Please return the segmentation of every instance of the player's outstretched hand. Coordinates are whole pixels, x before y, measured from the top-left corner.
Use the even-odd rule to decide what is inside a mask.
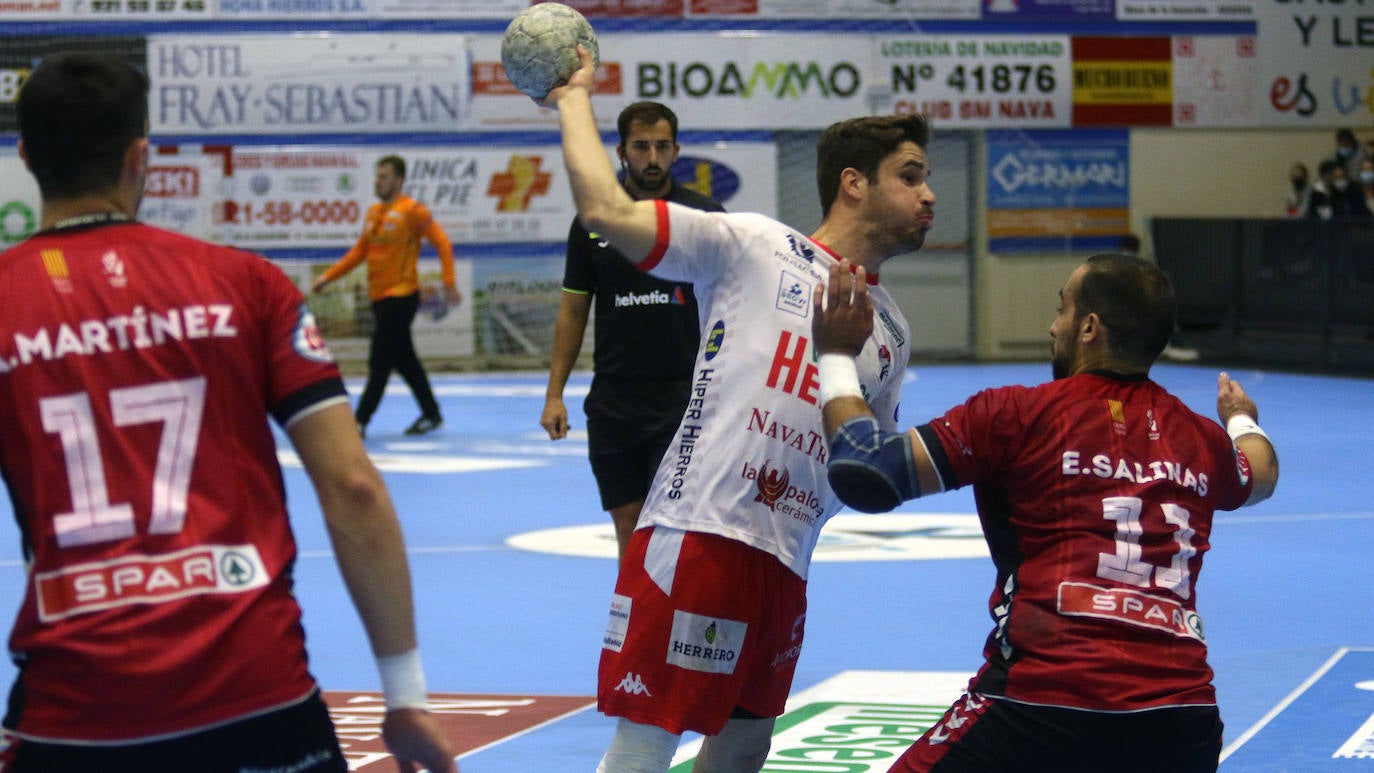
[[[383,725],[383,737],[387,748],[395,757],[400,773],[414,773],[421,768],[436,773],[459,773],[452,746],[428,713],[420,709],[409,708],[387,711]]]
[[[1257,407],[1238,382],[1232,380],[1226,372],[1220,372],[1218,378],[1217,412],[1221,423],[1225,426],[1230,418],[1235,415],[1244,414],[1257,421],[1259,417]]]
[[[819,354],[839,353],[857,356],[873,331],[873,306],[868,292],[866,270],[862,267],[854,267],[847,259],[843,259],[831,267],[828,282],[817,286],[813,293],[813,337],[816,350]]]
[[[536,99],[535,103],[541,107],[552,108],[556,109],[559,101],[565,94],[577,89],[583,89],[590,95],[594,88],[596,67],[595,59],[589,49],[579,43],[577,50],[580,62],[580,67],[570,75],[566,81],[555,86],[542,100]]]

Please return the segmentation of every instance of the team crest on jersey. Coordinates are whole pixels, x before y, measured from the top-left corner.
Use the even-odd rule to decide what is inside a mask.
[[[293,347],[299,355],[318,362],[333,362],[333,357],[317,327],[316,320],[306,304],[301,303],[297,324],[293,334]]]
[[[128,280],[125,265],[116,250],[109,249],[102,256],[101,263],[102,269],[111,287],[118,288],[123,288],[127,286]]]
[[[1160,433],[1152,408],[1146,414],[1149,440],[1154,441],[1160,439]]]
[[[878,349],[878,357],[880,365],[879,381],[885,380],[891,372],[892,364],[892,356],[889,348],[885,345],[880,345]]]
[[[776,308],[804,318],[809,317],[811,284],[808,280],[789,271],[782,271],[777,295]]]

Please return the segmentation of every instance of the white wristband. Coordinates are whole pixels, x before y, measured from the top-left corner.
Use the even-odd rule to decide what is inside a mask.
[[[827,353],[821,355],[818,362],[819,376],[819,398],[821,407],[836,397],[852,396],[864,399],[860,385],[855,361],[852,356],[838,353]]]
[[[406,708],[416,708],[425,709],[427,705],[427,696],[425,678],[417,648],[406,652],[394,655],[378,657],[377,664],[381,679],[385,706],[388,711]]]
[[[1258,425],[1254,418],[1244,414],[1235,414],[1227,422],[1226,429],[1233,442],[1246,435],[1259,435],[1269,441],[1268,436]]]

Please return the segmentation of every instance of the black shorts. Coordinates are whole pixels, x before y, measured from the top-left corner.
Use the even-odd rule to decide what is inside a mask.
[[[587,419],[589,457],[600,495],[602,509],[607,510],[645,498],[658,465],[674,436],[686,403],[690,383],[676,381],[654,382],[628,382],[596,378],[584,403]]]
[[[326,707],[317,691],[302,702],[275,711],[173,739],[124,745],[102,745],[96,746],[44,743],[10,737],[11,747],[0,755],[0,761],[11,760],[4,773],[148,773],[153,772],[242,773],[345,773],[348,768]]]
[[[1216,706],[1173,707],[1128,713],[1109,713],[1037,706],[965,694],[891,769],[891,773],[1041,773],[1048,770],[1060,773],[1214,773],[1219,765],[1223,726]]]

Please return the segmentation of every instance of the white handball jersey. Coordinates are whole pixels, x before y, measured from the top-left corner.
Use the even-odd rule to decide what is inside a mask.
[[[811,343],[812,289],[828,280],[829,269],[840,258],[799,232],[763,215],[708,213],[660,201],[658,243],[641,268],[663,278],[693,282],[704,328],[694,370],[692,395],[673,442],[659,466],[638,526],[657,525],[724,536],[770,552],[804,580],[823,523],[842,507],[826,479],[827,447],[821,421],[817,356]],[[871,275],[869,290],[875,310],[875,330],[857,360],[862,392],[885,429],[895,430],[901,382],[908,360],[908,324],[886,291]]]

